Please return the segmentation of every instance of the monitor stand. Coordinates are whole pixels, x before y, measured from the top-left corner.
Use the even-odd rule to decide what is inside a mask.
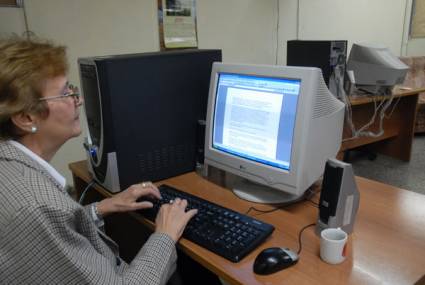
[[[236,182],[233,187],[233,191],[235,195],[242,199],[249,201],[258,203],[271,204],[288,204],[297,202],[304,199],[307,191],[300,195],[299,196],[286,193],[276,189],[266,186],[255,183],[245,179],[241,179],[240,181]]]

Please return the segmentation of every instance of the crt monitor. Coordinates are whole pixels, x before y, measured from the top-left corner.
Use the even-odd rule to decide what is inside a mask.
[[[334,97],[327,88],[320,69],[313,67],[294,67],[214,63],[211,76],[207,112],[205,144],[205,164],[232,173],[241,178],[239,184],[235,185],[233,191],[241,198],[260,203],[282,203],[294,201],[302,198],[306,190],[323,174],[325,163],[328,158],[335,157],[340,147],[341,142],[344,114],[344,104]]]
[[[394,85],[403,83],[409,67],[401,61],[401,60],[391,53],[389,49],[383,46],[368,44],[353,44],[347,63],[347,70],[348,72],[352,71],[354,76],[354,82],[357,88],[373,94],[385,94],[390,93],[391,89]]]

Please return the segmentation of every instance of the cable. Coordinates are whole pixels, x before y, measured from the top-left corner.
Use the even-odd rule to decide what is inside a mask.
[[[317,203],[311,200],[319,193],[320,193],[320,190],[315,191],[313,190],[317,187],[310,187],[310,194],[306,196],[306,201],[311,203],[312,204],[317,208],[319,207],[319,203]],[[322,184],[323,178],[323,174],[319,180],[318,179],[319,184]],[[321,188],[316,188],[319,189]]]
[[[252,206],[245,212],[245,215],[249,215],[247,214],[252,210],[261,213],[257,215],[256,216],[269,213],[276,211],[280,209],[284,209],[286,207],[294,205],[294,204],[302,202],[307,201],[311,203],[316,205],[318,208],[318,204],[310,200],[310,198],[317,194],[313,189],[311,186],[307,191],[306,189],[306,193],[301,199],[287,203],[281,204],[281,205],[269,210],[264,210],[258,209]]]
[[[284,207],[282,206],[278,207],[268,210],[261,210],[251,206],[245,213],[247,216],[248,214],[251,210],[256,210],[254,211],[260,212],[260,214],[270,213],[282,208]]]
[[[371,119],[371,123],[366,127],[368,127],[375,121],[376,113],[377,115],[379,109],[381,109],[379,113],[379,130],[376,132],[368,131],[364,131],[366,125],[356,132],[358,136],[377,137],[382,136],[384,133],[383,125],[383,121],[385,117],[385,113],[386,111],[393,101],[394,96],[393,94],[390,98],[382,100],[378,107],[376,109],[375,107],[375,112],[373,118],[373,122]],[[376,102],[374,99],[375,104],[376,106]]]
[[[397,100],[394,104],[390,113],[391,114],[385,115],[385,118],[389,119],[392,115],[401,98],[401,97],[400,95],[397,99]]]
[[[300,19],[299,21],[300,15],[300,0],[298,0],[297,3],[296,21],[296,39],[299,40],[299,31]],[[277,0],[279,1],[281,0]]]
[[[345,120],[349,126],[351,131],[352,136],[354,137],[356,132],[354,124],[353,125],[351,103],[347,94],[344,89],[344,69],[342,64],[337,64],[334,68],[329,81],[329,87],[334,86],[332,89],[334,88],[336,93],[336,97],[342,101],[345,105],[346,113]],[[345,61],[345,57],[341,56],[338,59],[338,61]]]
[[[21,7],[22,5],[24,19],[25,29],[25,34],[28,40],[30,38],[31,34],[29,30],[29,26],[28,21],[26,10],[25,1],[21,0],[23,1],[19,1],[21,2]]]
[[[279,30],[280,8],[279,4],[280,0],[277,0],[277,13],[276,30],[276,48],[275,55],[276,53],[275,61],[275,65],[278,65],[278,60],[279,42]]]
[[[297,255],[299,255],[301,253],[302,249],[302,244],[301,240],[302,234],[304,231],[306,229],[312,226],[315,226],[316,224],[317,223],[312,223],[303,227],[300,231],[298,235],[298,242],[299,246],[297,251]],[[280,209],[280,207],[276,208],[272,210],[264,211],[253,208],[255,207],[250,207],[250,208],[246,213],[246,214],[252,209],[263,213],[267,213],[272,212],[278,209]],[[307,200],[308,201],[315,204],[313,201]]]
[[[312,199],[308,199],[306,200],[312,204],[317,208],[319,207],[319,203],[317,203],[311,200]]]
[[[78,202],[81,204],[84,199],[87,192],[96,182],[93,178],[92,180],[86,187],[82,193]]]
[[[390,97],[382,99],[379,104],[377,103],[376,96],[371,96],[374,104],[374,111],[372,116],[369,121],[362,126],[357,130],[353,123],[353,113],[351,103],[349,96],[353,95],[355,89],[350,91],[350,94],[347,94],[344,89],[343,84],[341,84],[342,75],[343,71],[336,66],[334,69],[333,78],[335,80],[336,84],[337,97],[345,103],[346,110],[346,114],[345,119],[351,131],[351,137],[343,139],[342,142],[351,140],[357,138],[361,136],[370,137],[378,137],[384,135],[383,123],[384,119],[390,117],[394,111],[397,104],[399,100],[393,105],[391,112],[387,115],[385,114],[387,110],[391,105],[395,95],[392,91]],[[377,132],[367,131],[366,130],[375,123],[377,115],[379,120],[379,128]],[[391,93],[384,92],[384,95]]]
[[[355,131],[354,136],[357,137],[366,133],[363,133],[365,129],[366,129],[370,126],[375,122],[376,116],[378,113],[378,111],[384,103],[384,100],[380,102],[381,103],[377,106],[376,98],[374,97],[372,97],[374,104],[374,112],[370,120],[359,129]]]
[[[395,110],[395,106],[399,103],[399,98],[394,105],[389,115],[385,114],[388,108],[390,107],[395,96],[394,93],[388,98],[385,98],[378,104],[375,96],[371,96],[374,104],[374,112],[370,120],[358,129],[356,130],[352,120],[352,112],[351,103],[346,94],[343,93],[342,100],[346,105],[347,114],[346,115],[346,120],[350,127],[352,135],[352,137],[343,139],[342,141],[348,141],[357,138],[361,136],[368,137],[378,137],[384,134],[383,124],[384,118],[389,118]],[[379,119],[379,128],[377,132],[367,131],[366,130],[375,123],[377,115]]]
[[[312,226],[315,226],[316,224],[317,223],[314,223],[307,225],[302,228],[299,233],[298,238],[299,248],[297,252],[297,256],[298,255],[301,253],[302,247],[301,239],[303,231],[308,228]]]

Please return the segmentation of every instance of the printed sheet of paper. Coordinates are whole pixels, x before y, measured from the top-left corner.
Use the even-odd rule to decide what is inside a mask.
[[[166,48],[174,48],[197,47],[196,20],[195,0],[162,0],[162,17],[164,44]]]

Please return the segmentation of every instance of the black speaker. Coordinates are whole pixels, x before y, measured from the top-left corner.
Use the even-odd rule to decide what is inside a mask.
[[[349,234],[353,231],[354,222],[359,206],[359,198],[360,198],[351,164],[346,163],[335,159],[329,159],[326,163],[323,179],[319,205],[319,215],[315,233],[319,234],[324,228],[340,228]]]

